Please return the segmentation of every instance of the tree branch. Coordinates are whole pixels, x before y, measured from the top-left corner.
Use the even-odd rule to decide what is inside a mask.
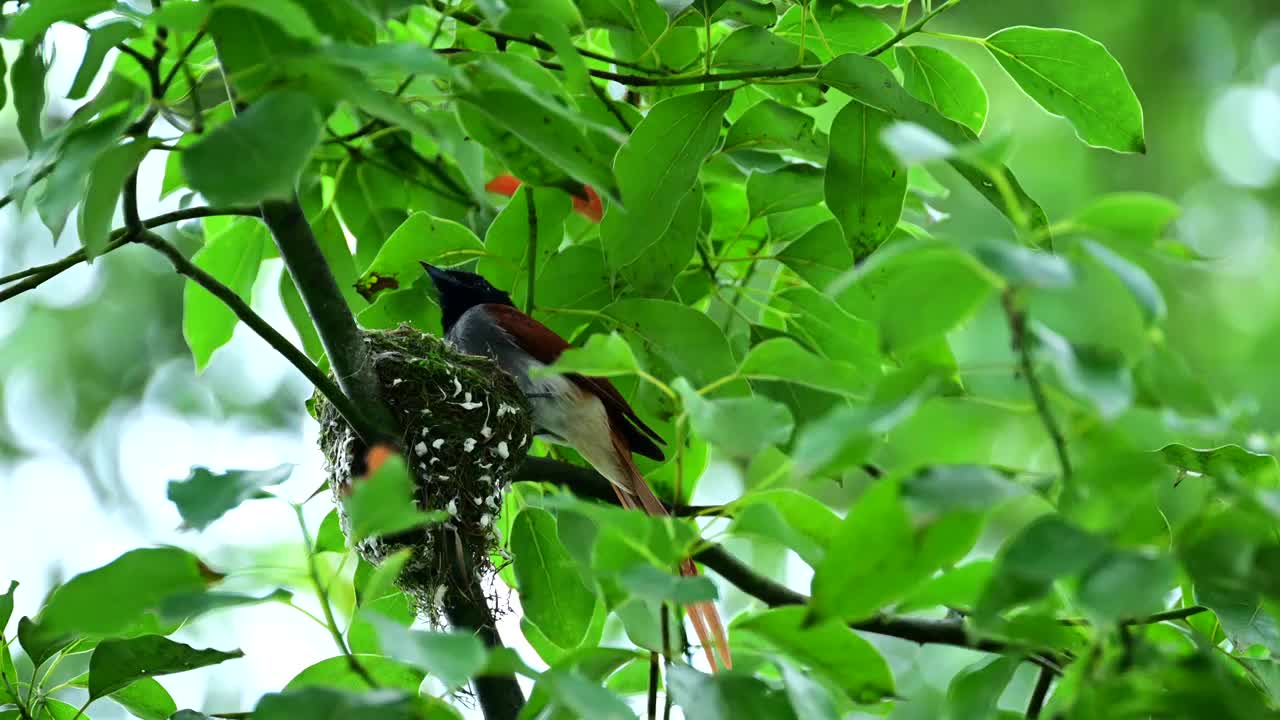
[[[285,338],[251,308],[236,292],[190,261],[174,246],[154,233],[143,231],[138,241],[155,249],[166,257],[178,273],[191,279],[224,303],[236,316],[302,373],[334,406],[346,421],[364,437],[364,432],[373,432],[360,410],[342,392],[330,377],[324,373],[300,350]]]
[[[25,281],[0,290],[0,303],[37,287],[68,269],[86,260],[86,253],[82,248],[55,262],[22,270],[0,278],[0,285],[24,279]],[[215,216],[233,215],[238,216],[260,216],[257,208],[221,207],[198,207],[167,213],[141,221],[143,228],[150,229],[184,220]],[[131,242],[133,238],[127,237],[128,231],[125,227],[112,231],[107,245],[101,254],[110,252]]]
[[[900,30],[881,44],[867,53],[868,57],[874,57],[879,55],[891,48],[907,37],[921,31],[928,22],[960,2],[960,0],[948,0],[943,4],[922,16],[917,22]]]
[[[482,27],[483,18],[467,13],[452,13],[452,17],[473,27],[485,34],[498,40],[528,45],[549,52],[555,52],[554,48],[547,43],[534,37],[524,37]],[[662,70],[648,67],[582,48],[575,48],[580,55],[617,66],[655,74],[661,74]]]
[[[1015,289],[1010,287],[1003,293],[1002,302],[1010,330],[1012,344],[1017,354],[1021,372],[1027,384],[1035,406],[1045,428],[1055,448],[1062,478],[1063,486],[1069,484],[1072,476],[1072,467],[1064,434],[1053,415],[1043,388],[1035,372],[1027,335],[1027,321],[1025,311],[1018,307]]]
[[[587,69],[590,75],[597,78],[614,81],[630,87],[656,87],[693,85],[729,81],[765,79],[798,75],[814,75],[824,66],[820,64],[798,65],[787,68],[772,68],[756,70],[715,73],[706,73],[690,76],[674,76],[650,77],[593,69]],[[564,70],[563,65],[549,61],[538,61],[541,66],[554,70]]]
[[[1047,668],[1042,667],[1025,714],[1026,720],[1037,720],[1040,716],[1055,675]]]
[[[261,204],[262,215],[276,243],[283,261],[317,330],[338,384],[346,398],[357,406],[360,423],[351,425],[368,445],[380,441],[389,441],[399,446],[397,424],[383,401],[379,382],[373,368],[365,342],[298,202],[295,198],[288,201],[272,201]]]
[[[1057,654],[1050,650],[1024,648],[999,640],[972,636],[964,620],[939,620],[892,616],[879,616],[868,620],[849,624],[852,629],[903,639],[922,644],[942,644],[1001,654],[1030,652],[1029,659],[1039,665],[1058,671]],[[809,604],[810,598],[757,573],[719,545],[711,544],[693,557],[742,591],[771,607]],[[565,486],[581,497],[617,503],[607,480],[591,469],[538,457],[528,457],[516,474],[516,481],[543,482]]]

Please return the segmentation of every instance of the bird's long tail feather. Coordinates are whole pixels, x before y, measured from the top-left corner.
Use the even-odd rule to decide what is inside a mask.
[[[692,624],[713,671],[717,669],[716,654],[726,669],[732,669],[732,660],[726,633],[719,613],[713,601],[690,603],[686,608]],[[624,439],[615,436],[615,447],[626,482],[626,487],[620,487],[618,482],[612,483],[622,505],[630,509],[641,508],[652,516],[665,516],[670,514],[654,493],[632,460]],[[701,573],[692,559],[687,558],[681,562],[680,570],[681,576],[696,577]]]

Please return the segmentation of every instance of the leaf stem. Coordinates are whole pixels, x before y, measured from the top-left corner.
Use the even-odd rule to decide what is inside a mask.
[[[1057,456],[1063,486],[1069,485],[1072,477],[1072,467],[1064,434],[1052,413],[1043,387],[1036,375],[1027,334],[1027,321],[1025,311],[1017,306],[1016,289],[1012,287],[1006,289],[1002,296],[1002,302],[1010,330],[1012,345],[1017,355],[1021,372],[1027,384],[1038,414],[1054,446]]]
[[[320,576],[312,539],[307,528],[301,505],[292,504],[304,541],[304,548],[307,556],[308,574],[321,604],[326,626],[339,650],[346,659],[352,671],[356,674],[372,689],[377,689],[381,686],[368,672],[351,651],[342,635],[335,618],[328,593]]]
[[[920,31],[932,20],[952,7],[958,4],[961,0],[949,0],[935,9],[925,13],[913,24],[897,31],[894,35],[866,54],[870,57],[875,57],[894,46],[904,39]]]

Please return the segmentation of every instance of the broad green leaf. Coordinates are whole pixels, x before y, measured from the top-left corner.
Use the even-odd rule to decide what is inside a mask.
[[[722,152],[732,152],[736,150],[757,150],[792,155],[813,162],[820,162],[826,160],[828,143],[826,135],[815,131],[813,117],[773,100],[764,100],[751,107],[736,120],[727,134]]]
[[[274,468],[258,471],[235,470],[216,474],[203,467],[193,468],[187,479],[182,481],[170,481],[166,495],[177,507],[183,518],[184,527],[201,531],[230,510],[247,500],[264,496],[263,488],[281,483],[289,477],[292,471],[293,465],[281,465]]]
[[[14,594],[19,584],[17,580],[11,580],[7,591],[0,595],[0,637],[5,636],[5,630],[14,608]]]
[[[1085,240],[1084,247],[1090,255],[1114,274],[1128,289],[1144,312],[1147,322],[1153,324],[1162,321],[1167,313],[1167,307],[1163,296],[1159,288],[1145,270],[1101,244]]]
[[[251,301],[251,293],[270,240],[265,226],[253,219],[240,219],[230,224],[223,232],[210,237],[192,259],[195,264],[234,291],[246,302]],[[208,364],[213,352],[230,340],[239,319],[226,304],[193,281],[188,280],[184,287],[183,316],[183,334],[191,350],[197,371],[202,371]]]
[[[530,231],[528,204],[531,194],[534,202],[537,230],[536,267],[540,272],[564,240],[564,222],[571,209],[570,197],[559,190],[522,185],[486,231],[484,246],[485,254],[477,266],[477,271],[497,287],[507,290],[513,298],[522,304],[527,294],[528,270],[531,262],[529,237]]]
[[[744,26],[735,30],[717,45],[712,66],[738,70],[762,70],[791,67],[818,60],[812,53],[804,53],[799,45],[777,34],[756,26]]]
[[[806,608],[800,607],[786,607],[764,611],[734,623],[735,637],[737,631],[749,634],[811,668],[813,672],[824,675],[844,691],[856,703],[872,703],[894,693],[894,682],[886,661],[871,644],[841,622],[834,620],[812,625],[805,625]]]
[[[681,201],[671,223],[656,241],[641,247],[618,247],[611,243],[602,242],[606,260],[626,284],[631,295],[660,298],[666,297],[674,282],[693,257],[704,211],[704,194],[696,185]],[[602,238],[616,237],[611,235]]]
[[[167,690],[157,681],[149,677],[142,677],[109,695],[110,699],[125,708],[131,714],[141,720],[169,720],[174,717],[178,710],[175,702]],[[85,683],[88,683],[88,675],[84,675]]]
[[[9,80],[12,89],[14,106],[17,116],[18,132],[31,155],[44,139],[43,118],[46,95],[45,85],[47,68],[43,55],[39,38],[24,42],[17,58],[10,69]]]
[[[896,80],[885,65],[872,58],[849,54],[836,57],[818,73],[819,80],[894,118],[919,124],[954,145],[961,146],[977,141],[976,134],[966,126],[948,119],[932,107],[911,96]],[[1010,206],[1001,190],[988,178],[986,172],[957,157],[949,161],[964,178],[990,202],[1016,223],[1020,220],[1027,222],[1032,229],[1040,231],[1047,229],[1048,221],[1043,211],[1023,190],[1007,167],[993,168],[1004,175],[1014,204]]]
[[[835,220],[829,220],[815,227],[786,246],[778,255],[778,259],[817,290],[824,291],[834,280],[854,267],[854,256],[842,232],[840,223]]]
[[[192,593],[184,593],[168,596],[158,606],[158,614],[163,621],[187,622],[201,615],[221,609],[239,607],[270,602],[289,602],[292,596],[288,590],[278,589],[268,594],[261,596],[222,592]]]
[[[824,199],[823,189],[824,173],[822,168],[801,164],[792,164],[772,172],[753,172],[747,180],[746,189],[752,219],[775,213],[816,205]]]
[[[971,250],[986,266],[1001,276],[1011,285],[1017,287],[1050,288],[1062,288],[1070,286],[1075,279],[1071,264],[1061,256],[1005,241],[989,241],[975,244]]]
[[[150,141],[133,141],[126,144],[110,148],[100,154],[90,169],[85,196],[81,204],[78,219],[78,231],[87,257],[91,259],[99,254],[106,248],[111,234],[111,227],[117,204],[127,177],[133,174],[151,146]]]
[[[993,563],[988,560],[979,560],[954,568],[931,579],[922,585],[897,607],[900,612],[911,612],[917,610],[940,607],[974,607],[993,572]]]
[[[124,630],[140,619],[144,613],[157,607],[168,597],[184,593],[201,592],[222,576],[211,570],[192,554],[176,548],[145,548],[128,552],[104,566],[78,575],[53,592],[39,616],[42,630],[52,635],[76,634],[110,635]]]
[[[788,441],[794,428],[794,421],[788,408],[783,404],[760,396],[705,399],[681,377],[672,384],[681,397],[692,427],[695,433],[730,456],[737,458],[749,458],[771,445],[783,445]]]
[[[619,322],[619,328],[633,349],[640,350],[641,359],[650,356],[669,366],[674,372],[700,387],[734,374],[737,366],[728,343],[722,332],[707,315],[684,305],[664,300],[628,299],[616,302],[606,308],[605,313]],[[652,368],[655,363],[645,362],[646,366]]]
[[[239,7],[261,15],[271,21],[278,27],[291,35],[303,39],[317,38],[319,33],[306,11],[292,0],[274,0],[269,3],[256,2],[255,0],[219,0],[219,5],[225,7]]]
[[[1004,29],[989,36],[984,43],[993,56],[1028,95],[1049,112],[1067,118],[1073,125],[1079,138],[1091,146],[1108,148],[1121,152],[1146,153],[1142,108],[1121,66],[1100,43],[1075,31],[1059,29],[1018,26]]]
[[[1272,454],[1256,453],[1234,444],[1213,448],[1199,449],[1176,443],[1161,447],[1157,452],[1170,464],[1180,469],[1229,481],[1248,479],[1260,485],[1269,485],[1280,479],[1280,466]]]
[[[1208,607],[1212,610],[1226,635],[1237,648],[1244,650],[1254,645],[1261,645],[1273,653],[1280,652],[1280,622],[1275,611],[1268,607],[1260,593],[1247,588],[1231,587],[1223,583],[1207,582],[1198,582],[1195,587],[1195,599],[1197,603]]]
[[[442,702],[434,699],[392,690],[351,692],[327,687],[312,686],[281,693],[270,693],[260,699],[252,714],[253,720],[296,720],[303,718],[323,720],[439,720],[460,718],[457,713]]]
[[[34,2],[27,3],[23,11],[9,18],[4,33],[6,38],[28,42],[37,40],[56,22],[80,23],[99,13],[110,10],[114,5],[113,0],[39,0]]]
[[[880,338],[872,321],[855,316],[827,295],[809,288],[790,288],[778,294],[788,312],[787,325],[788,331],[815,353],[830,360],[852,365],[862,374],[871,378],[879,378],[881,371]]]
[[[870,486],[850,511],[831,542],[827,555],[815,571],[812,583],[813,598],[810,611],[820,617],[850,621],[872,616],[886,603],[908,588],[897,585],[903,570],[910,565],[914,542],[909,518],[894,482],[882,481]]]
[[[863,397],[875,378],[866,376],[853,366],[812,354],[790,338],[778,337],[759,343],[751,348],[738,370],[740,376],[754,380],[771,380],[796,384],[849,397]]]
[[[206,197],[211,204],[250,204],[269,199],[290,197],[301,173],[319,139],[322,127],[320,112],[311,96],[294,90],[279,90],[262,97],[230,121],[214,129],[183,152],[182,169],[192,189]],[[227,158],[235,158],[236,162],[228,163]]]
[[[984,511],[996,507],[998,503],[1010,498],[1025,495],[1026,489],[990,467],[971,465],[935,465],[905,480],[902,489],[903,495],[918,512],[949,512],[957,510]]]
[[[53,168],[36,201],[39,214],[55,241],[61,236],[71,210],[84,199],[84,193],[88,177],[93,166],[102,152],[119,141],[120,136],[133,117],[130,112],[123,112],[86,123],[68,132],[61,145]]]
[[[975,614],[980,618],[990,618],[1003,609],[1040,598],[1047,593],[1055,580],[1077,574],[1085,570],[1107,551],[1102,541],[1056,514],[1048,514],[1035,519],[1006,542],[996,559],[993,576],[978,601]]]
[[[369,617],[377,631],[380,646],[384,655],[424,670],[450,688],[460,687],[485,666],[487,655],[483,644],[480,639],[469,633],[451,632],[435,632],[410,630],[378,614]]]
[[[839,529],[842,520],[830,509],[809,495],[791,489],[778,489],[752,493],[743,498],[742,506],[735,514],[730,531],[771,538],[795,550],[806,562],[815,567],[821,560],[826,548]]]
[[[328,513],[323,520],[316,534],[314,553],[331,552],[342,554],[346,552],[346,538],[342,531],[336,507]]]
[[[613,170],[617,178],[622,204],[610,203],[602,220],[600,231],[606,258],[617,256],[625,248],[627,256],[636,257],[651,244],[659,242],[677,215],[684,197],[694,188],[703,161],[719,141],[721,120],[732,99],[732,94],[719,91],[704,91],[670,98],[655,105],[634,130],[615,158]]]
[[[801,27],[801,17],[806,14],[800,6],[792,6],[778,21],[772,32],[795,43],[800,43],[802,30],[806,49],[811,50],[821,62],[827,62],[836,56],[848,53],[864,54],[878,47],[894,35],[893,29],[867,11],[840,3],[820,4],[814,3],[808,8],[806,25]],[[880,56],[887,62],[892,62],[890,54]]]
[[[576,564],[559,540],[556,518],[546,511],[535,508],[527,508],[515,517],[510,539],[511,552],[514,556],[515,572],[521,595],[521,603],[527,618],[537,626],[547,638],[562,648],[575,648],[581,643],[589,628],[595,604],[595,591],[583,581]]]
[[[65,632],[49,631],[26,616],[19,618],[17,625],[17,640],[27,655],[37,667],[77,640],[77,635]],[[12,665],[11,657],[7,662]]]
[[[1032,324],[1031,331],[1037,343],[1037,352],[1049,360],[1063,386],[1072,393],[1086,399],[1104,419],[1113,420],[1131,406],[1135,392],[1132,374],[1123,357],[1104,348],[1073,345],[1060,335],[1039,324]]]
[[[344,656],[337,656],[320,661],[306,668],[287,683],[283,689],[286,692],[308,687],[325,687],[356,692],[366,691],[369,687],[365,679],[353,669],[351,660]],[[382,687],[416,694],[426,674],[421,670],[393,659],[377,655],[357,654],[353,659]]]
[[[349,541],[354,544],[376,535],[390,535],[446,520],[450,517],[447,512],[439,510],[424,512],[418,509],[413,479],[402,456],[396,455],[389,458],[370,476],[356,480],[352,493],[344,500],[350,519]]]
[[[66,97],[70,100],[83,99],[101,67],[107,53],[117,45],[139,34],[139,28],[130,21],[114,21],[94,28],[90,34],[83,59]]]
[[[778,662],[787,694],[797,718],[805,718],[809,720],[837,720],[839,716],[830,691],[803,671],[789,663]]]
[[[161,6],[154,9],[147,17],[148,23],[167,27],[172,31],[187,32],[196,32],[203,26],[211,11],[210,3],[184,0],[180,2],[174,1],[167,2]]]
[[[577,373],[588,376],[609,377],[636,373],[640,369],[635,356],[627,343],[617,332],[606,334],[597,334],[590,336],[583,347],[565,350],[553,364],[541,370],[536,370],[531,374],[542,375]]]
[[[4,81],[5,77],[8,72],[8,65],[3,53],[0,53],[0,109],[3,109],[8,101],[9,89],[8,84]]]
[[[969,67],[949,53],[929,46],[897,46],[895,53],[904,76],[904,86],[914,97],[935,107],[945,117],[968,126],[975,133],[981,133],[986,121],[988,106],[987,94],[981,82]]]
[[[700,720],[798,720],[791,708],[785,693],[772,689],[762,680],[739,671],[725,671],[710,676],[683,664],[673,664],[669,666],[668,679],[669,687],[676,704],[685,710],[686,717],[696,717]]]
[[[950,718],[971,720],[997,720],[1001,717],[998,702],[1022,660],[1016,657],[996,657],[982,660],[961,671],[952,680],[947,692],[947,706]]]
[[[643,564],[634,566],[622,572],[618,577],[620,585],[637,598],[660,602],[670,602],[685,605],[696,602],[713,601],[719,597],[712,581],[704,576],[685,577],[671,574],[652,565]]]
[[[907,186],[907,171],[881,141],[881,133],[892,121],[890,116],[873,107],[854,101],[845,106],[832,122],[830,146],[825,185],[826,202],[843,229],[846,241],[856,260],[865,258],[878,247],[894,229],[901,214]]]
[[[539,686],[546,689],[550,694],[554,705],[569,711],[572,717],[588,717],[603,720],[634,720],[635,716],[623,700],[596,682],[589,681],[579,673],[562,670],[549,670],[540,677]]]
[[[413,550],[409,548],[401,548],[383,558],[368,577],[362,587],[358,587],[357,592],[359,605],[363,607],[387,596],[399,592],[394,585],[413,554]]]
[[[1077,592],[1080,604],[1093,622],[1103,625],[1113,624],[1122,620],[1139,618],[1164,610],[1169,589],[1175,585],[1177,569],[1172,559],[1166,555],[1135,551],[1117,551],[1105,555],[1083,575]]]
[[[484,246],[470,229],[453,221],[436,217],[424,212],[418,212],[409,216],[386,240],[373,260],[355,282],[355,288],[367,301],[374,302],[382,292],[408,289],[423,276],[422,262],[445,266],[455,265],[470,261],[484,252]]]
[[[1167,226],[1181,214],[1181,208],[1175,203],[1161,196],[1145,193],[1131,192],[1105,195],[1092,202],[1074,216],[1071,222],[1086,231],[1106,232],[1134,242],[1149,242],[1159,238]]]
[[[139,637],[120,640],[114,639],[103,640],[93,652],[90,662],[88,688],[91,699],[101,697],[121,689],[138,679],[181,672],[216,664],[244,656],[240,650],[226,652],[210,649],[201,650],[155,635],[145,635]]]

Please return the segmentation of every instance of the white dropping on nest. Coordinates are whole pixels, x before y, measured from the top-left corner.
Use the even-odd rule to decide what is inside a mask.
[[[509,459],[510,455],[509,449],[506,441],[500,441],[497,447],[497,452],[500,457],[504,459]]]
[[[436,586],[432,599],[432,604],[436,607],[440,607],[444,596],[447,590],[447,586],[443,584],[440,584]]]
[[[456,376],[450,376],[453,382],[455,387],[453,395],[455,397],[463,391],[463,387],[459,380],[458,380]]]
[[[414,450],[417,455],[420,456],[426,455],[428,449],[426,443],[422,442],[418,442],[415,446]]]
[[[476,440],[473,438],[467,438],[464,442],[464,447],[463,445],[464,452],[470,453],[475,449],[476,445]]]
[[[478,480],[483,483],[489,484],[493,484],[493,478],[489,475],[486,474],[479,477]]]
[[[403,381],[403,379],[401,378],[394,378],[391,383],[393,387],[400,385]]]
[[[451,515],[457,515],[457,510],[456,499],[451,498],[448,502],[446,506],[446,511]]]
[[[505,403],[501,403],[496,415],[500,418],[510,413],[518,413],[518,408]]]
[[[489,513],[485,513],[480,517],[479,523],[481,527],[489,527],[492,523],[492,515]]]
[[[432,448],[439,450],[443,446],[444,442],[444,438],[437,438],[432,444]]]
[[[489,439],[493,433],[492,429],[486,424],[481,430],[481,434],[485,439]]]

